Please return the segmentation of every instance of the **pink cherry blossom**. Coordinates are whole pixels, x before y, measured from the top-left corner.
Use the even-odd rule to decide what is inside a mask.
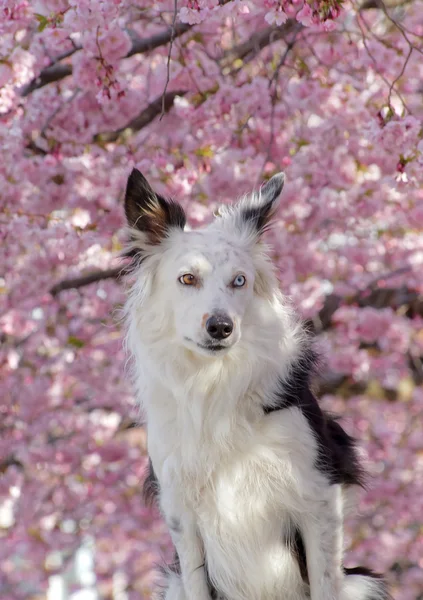
[[[109,598],[119,576],[128,599],[149,598],[155,578],[153,565],[172,552],[159,511],[144,507],[140,492],[145,466],[145,435],[133,400],[122,342],[121,308],[124,297],[117,258],[125,239],[122,199],[128,172],[137,165],[162,194],[174,197],[185,207],[191,227],[204,224],[221,203],[231,202],[283,168],[287,181],[273,228],[266,235],[283,289],[317,335],[324,357],[320,384],[326,409],[342,414],[347,430],[358,437],[364,462],[370,473],[369,490],[358,495],[359,516],[352,516],[347,529],[347,567],[362,563],[386,573],[396,600],[417,600],[423,588],[421,517],[423,513],[422,410],[423,303],[423,109],[421,104],[423,0],[385,6],[332,0],[179,0],[176,13],[174,0],[94,0],[0,1],[0,263],[0,418],[0,596],[13,600],[45,597],[52,575],[63,573],[88,535],[95,543],[95,570],[99,597]]]

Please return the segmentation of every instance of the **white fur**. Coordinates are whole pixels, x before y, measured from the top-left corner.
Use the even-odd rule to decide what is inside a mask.
[[[134,376],[138,400],[145,413],[148,430],[148,450],[160,487],[160,504],[180,559],[182,578],[171,573],[165,598],[169,600],[210,600],[204,568],[205,555],[210,578],[225,600],[306,600],[309,596],[296,562],[283,540],[297,523],[303,533],[307,552],[311,600],[378,600],[378,593],[369,594],[377,583],[360,576],[344,577],[342,569],[342,537],[343,503],[341,486],[330,485],[326,477],[316,469],[317,443],[301,409],[294,407],[265,415],[261,406],[270,403],[277,381],[287,376],[291,366],[301,355],[304,335],[300,324],[278,290],[278,283],[266,249],[250,226],[243,228],[236,211],[226,211],[203,231],[172,230],[160,245],[143,252],[148,255],[137,272],[127,303],[127,343],[134,360]],[[197,346],[206,340],[205,321],[215,310],[227,312],[235,323],[234,333],[228,338],[227,349],[215,354]],[[196,274],[201,281],[200,287],[182,286],[177,278],[187,272]],[[247,287],[233,290],[229,284],[239,272],[247,276]]]
[[[384,600],[388,597],[384,587],[379,580],[364,576],[358,575],[351,575],[347,577],[346,576],[341,595],[341,600],[351,600],[365,598],[370,598],[373,600]]]

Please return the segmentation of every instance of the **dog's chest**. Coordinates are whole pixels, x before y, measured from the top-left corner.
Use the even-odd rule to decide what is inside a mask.
[[[288,545],[288,540],[294,533],[296,511],[301,504],[300,494],[295,482],[289,456],[257,444],[252,449],[230,453],[216,468],[210,481],[204,488],[196,509],[198,527],[203,541],[208,572],[217,589],[226,597],[233,599],[248,598],[266,600],[280,598],[282,593],[288,598],[286,587],[288,579],[297,589],[302,586],[297,566]]]
[[[151,420],[149,424],[149,439],[161,442],[149,448],[162,486],[162,498],[169,496],[169,507],[181,507],[183,517],[186,506],[193,515],[204,545],[207,567],[212,580],[223,596],[232,599],[272,600],[284,596],[288,600],[287,589],[302,588],[301,578],[295,561],[287,545],[287,539],[293,532],[296,514],[306,509],[302,482],[313,474],[314,450],[315,444],[304,418],[297,409],[289,409],[251,420],[244,420],[236,416],[235,421],[220,419],[218,432],[209,426],[199,432],[194,431],[195,419],[179,421],[176,414],[172,421],[173,427],[161,420]]]
[[[299,410],[294,408],[279,411],[271,415],[249,416],[219,414],[217,419],[205,418],[205,415],[189,411],[177,412],[173,403],[169,401],[166,410],[152,411],[148,420],[148,450],[161,485],[174,487],[177,492],[192,509],[207,513],[228,514],[237,509],[243,514],[251,510],[257,513],[269,506],[273,506],[283,492],[283,503],[296,506],[292,496],[297,494],[299,480],[303,477],[308,477],[313,469],[316,444],[305,419]]]

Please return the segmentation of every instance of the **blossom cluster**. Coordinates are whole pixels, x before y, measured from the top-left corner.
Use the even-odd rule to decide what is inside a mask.
[[[411,0],[399,6],[362,0],[159,0],[0,0],[0,265],[0,429],[0,596],[8,600],[44,598],[52,575],[64,571],[85,538],[94,539],[96,577],[100,598],[112,598],[115,573],[124,573],[126,598],[147,598],[154,578],[152,566],[170,548],[159,514],[143,506],[140,488],[145,466],[145,441],[125,370],[120,311],[124,298],[117,257],[124,241],[122,197],[127,177],[133,165],[144,171],[159,192],[182,202],[192,226],[205,224],[219,203],[231,202],[282,168],[288,178],[274,228],[267,233],[283,290],[317,334],[327,361],[327,376],[320,382],[326,408],[347,416],[346,427],[359,438],[371,475],[369,491],[360,495],[360,517],[350,522],[348,562],[364,563],[386,572],[397,600],[415,600],[422,595],[423,436],[418,433],[423,411],[423,108],[421,100],[423,73],[423,0]]]

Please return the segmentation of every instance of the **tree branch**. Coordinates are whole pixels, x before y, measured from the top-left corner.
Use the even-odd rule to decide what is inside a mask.
[[[303,26],[294,20],[290,19],[283,26],[277,27],[271,26],[252,35],[247,41],[243,42],[224,52],[220,61],[222,68],[227,68],[231,66],[234,61],[240,59],[247,62],[256,56],[262,49],[279,40],[284,38],[292,32],[298,32]]]
[[[7,470],[9,467],[13,466],[19,469],[19,470],[23,470],[24,466],[22,462],[13,455],[9,455],[0,461],[0,474],[4,474]]]
[[[72,74],[72,66],[67,64],[54,63],[41,71],[39,75],[23,88],[21,94],[24,98],[37,89],[41,88],[51,83],[62,80],[64,78]]]
[[[282,26],[278,27],[270,27],[263,31],[255,34],[248,40],[229,50],[224,54],[222,67],[225,67],[237,58],[249,60],[248,55],[256,53],[266,46],[284,37],[291,29],[293,25],[298,23],[291,19]],[[28,84],[22,88],[21,95],[25,97],[48,84],[59,81],[72,74],[72,66],[67,64],[61,64],[60,61],[72,55],[83,48],[77,46],[76,47],[58,56],[52,64],[45,68]],[[160,33],[144,39],[134,37],[131,48],[125,58],[138,54],[146,53],[171,41],[173,31],[173,38],[179,37],[191,29],[192,25],[184,23],[179,23]],[[359,10],[365,10],[371,8],[380,9],[386,7],[381,0],[365,0]],[[229,0],[223,0],[220,4],[226,4]]]
[[[377,283],[405,273],[411,268],[405,267],[384,275],[375,279],[363,290],[348,298],[343,298],[336,294],[331,294],[326,297],[324,305],[316,317],[306,323],[313,332],[317,334],[329,329],[332,323],[332,317],[341,304],[357,304],[361,307],[369,306],[379,309],[390,307],[394,310],[402,306],[409,306],[408,314],[412,317],[418,315],[423,317],[423,296],[417,292],[404,286],[397,288],[378,288]],[[64,290],[81,288],[92,283],[107,279],[119,279],[125,267],[118,267],[104,270],[97,270],[75,278],[66,279],[56,284],[50,289],[50,293],[55,296]]]
[[[156,48],[166,44],[172,40],[172,26],[170,29],[149,38],[143,39],[139,39],[134,41],[131,49],[128,53],[126,57],[130,57],[136,54],[142,54],[150,51]],[[173,37],[175,38],[181,36],[192,28],[192,26],[186,23],[175,24]]]
[[[225,52],[222,58],[222,67],[229,66],[236,58],[250,60],[249,55],[254,54],[270,44],[284,37],[288,33],[292,32],[293,26],[298,25],[294,20],[290,20],[281,27],[269,27],[264,30],[253,35],[246,41]],[[55,62],[42,70],[39,75],[22,89],[21,95],[25,97],[48,84],[59,81],[72,74],[72,66],[67,64],[61,64],[59,61],[73,54],[82,48],[78,47],[61,56]],[[192,26],[185,23],[177,23],[172,31],[172,27],[160,33],[145,39],[135,39],[131,48],[125,58],[128,58],[136,54],[144,54],[170,42],[174,31],[173,40],[190,30]]]
[[[104,143],[116,141],[124,132],[128,132],[128,134],[138,131],[150,124],[155,118],[163,112],[166,113],[171,109],[177,96],[184,96],[187,92],[183,90],[168,92],[164,95],[157,98],[142,110],[140,114],[123,127],[117,130],[109,132],[105,132],[98,134],[94,137],[94,142],[102,142]]]
[[[294,33],[294,38],[302,26],[294,20],[289,20],[283,27],[269,27],[253,35],[249,40],[238,45],[224,53],[221,59],[221,66],[228,68],[237,58],[246,61],[251,60],[265,47],[285,37],[290,33]],[[175,97],[185,95],[187,91],[167,92],[143,109],[140,114],[123,127],[117,130],[99,133],[94,136],[93,141],[99,143],[115,142],[124,132],[132,133],[140,130],[152,122],[158,115],[166,113],[172,108]],[[136,40],[127,56],[137,53],[145,53],[172,40],[172,32],[174,33],[173,39],[189,30],[191,26],[184,24],[175,24],[174,28],[156,35],[144,40]],[[55,64],[43,70],[39,77],[28,85],[22,94],[27,95],[35,89],[62,78],[62,73],[71,74],[71,67],[67,65]],[[292,42],[288,44],[288,48],[292,48]],[[56,76],[57,72],[59,76],[57,80]],[[28,149],[32,149],[29,144]]]
[[[253,35],[249,40],[238,45],[226,52],[221,59],[222,66],[228,68],[235,60],[240,59],[245,61],[250,60],[259,52],[267,46],[274,42],[286,37],[290,32],[294,34],[293,39],[287,43],[286,55],[292,47],[296,36],[302,27],[300,24],[293,20],[289,20],[283,27],[269,27]],[[159,115],[169,111],[172,107],[176,96],[184,96],[188,91],[177,91],[175,92],[167,92],[161,97],[156,99],[142,111],[138,116],[123,127],[115,131],[99,133],[94,138],[94,142],[114,142],[125,132],[132,133],[140,130],[149,124]],[[168,35],[169,42],[171,39],[171,31]]]
[[[99,281],[109,279],[119,279],[123,270],[123,267],[118,267],[114,268],[110,268],[105,270],[99,270],[93,271],[75,278],[65,279],[54,285],[49,291],[52,296],[58,295],[61,291],[80,288]]]
[[[378,309],[388,308],[397,309],[403,306],[409,306],[408,316],[412,317],[418,315],[423,316],[423,296],[416,291],[410,289],[405,286],[394,288],[379,287],[379,283],[411,271],[411,267],[407,266],[382,275],[374,279],[364,290],[360,290],[355,294],[348,298],[343,298],[336,294],[331,294],[326,297],[323,307],[316,316],[307,323],[310,329],[317,334],[329,329],[332,323],[332,318],[334,314],[342,304],[356,304],[361,307],[372,307]]]
[[[75,52],[82,49],[78,47],[61,56],[55,62],[41,71],[39,75],[23,88],[21,92],[22,97],[26,97],[34,91],[43,87],[51,83],[59,81],[72,74],[72,66],[67,64],[61,64],[59,61],[71,55]],[[143,54],[168,43],[172,38],[172,31],[174,38],[179,37],[189,30],[192,26],[184,23],[180,23],[175,25],[174,29],[171,28],[160,33],[144,39],[134,39],[132,46],[125,58],[128,58],[136,54]]]

